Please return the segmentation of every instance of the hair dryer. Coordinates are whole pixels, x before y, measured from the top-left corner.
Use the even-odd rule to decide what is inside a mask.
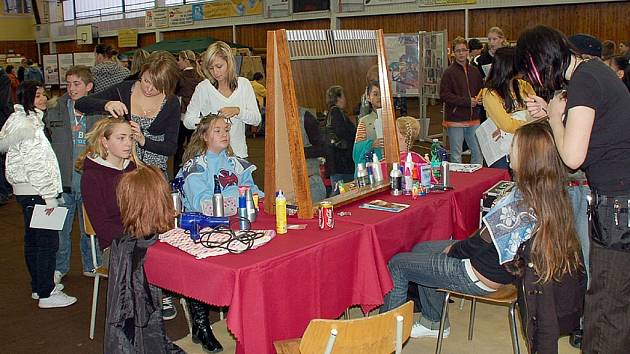
[[[179,227],[189,232],[192,240],[196,241],[200,239],[199,231],[204,228],[207,227],[215,228],[219,226],[224,226],[229,227],[229,221],[228,217],[223,217],[207,216],[201,213],[197,212],[183,212],[179,217]]]

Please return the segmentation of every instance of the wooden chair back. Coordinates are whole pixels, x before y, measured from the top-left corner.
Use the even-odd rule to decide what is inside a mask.
[[[413,302],[409,301],[400,307],[379,315],[349,320],[332,320],[314,319],[309,324],[300,343],[300,353],[304,354],[311,353],[324,353],[332,329],[336,329],[338,332],[331,354],[362,354],[366,353],[379,354],[390,354],[396,350],[396,319],[399,315],[403,317],[402,343],[409,338],[413,320]]]
[[[87,235],[96,235],[96,234],[92,225],[86,212],[85,207],[86,206],[82,205],[83,216],[84,230]]]

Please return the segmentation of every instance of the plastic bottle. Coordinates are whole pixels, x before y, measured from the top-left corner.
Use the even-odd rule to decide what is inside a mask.
[[[221,217],[224,216],[224,202],[223,197],[221,192],[221,188],[218,177],[216,174],[214,177],[214,191],[212,203],[213,203],[213,216]]]
[[[400,196],[402,193],[402,179],[403,177],[398,163],[394,162],[393,165],[392,169],[390,173],[390,178],[391,194],[395,196]]]
[[[358,165],[357,163],[357,176],[356,181],[357,179],[357,185],[359,188],[364,187],[368,184],[369,180],[368,173],[363,163],[359,163]]]
[[[439,151],[441,147],[437,138],[432,140],[431,151],[431,166],[433,175],[438,182],[440,179],[440,171],[441,165],[442,159],[441,161],[440,151]]]
[[[280,189],[275,200],[276,224],[276,234],[287,234],[287,221],[286,204],[287,202],[285,196]]]
[[[383,177],[383,173],[381,167],[381,162],[380,162],[376,153],[373,153],[372,158],[372,166],[374,178],[375,182],[377,185],[382,183],[384,179]]]
[[[413,184],[413,178],[412,176],[414,165],[411,153],[407,152],[406,160],[404,166],[404,187],[403,185],[404,194],[407,195],[411,194],[411,192]]]

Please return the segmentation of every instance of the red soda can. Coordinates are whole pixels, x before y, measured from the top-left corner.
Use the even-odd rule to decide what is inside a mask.
[[[322,230],[332,230],[334,227],[334,217],[333,206],[331,202],[324,201],[319,203],[318,214],[319,228]]]

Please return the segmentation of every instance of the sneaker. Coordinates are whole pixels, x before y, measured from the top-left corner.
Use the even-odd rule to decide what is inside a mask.
[[[432,330],[424,326],[419,322],[415,322],[412,328],[411,332],[410,337],[414,338],[418,338],[427,337],[437,338],[439,334],[439,329]],[[450,327],[444,329],[443,338],[447,338],[450,333]]]
[[[177,314],[177,312],[176,308],[173,304],[173,301],[172,296],[163,296],[162,301],[162,312],[163,320],[170,320],[175,318]]]
[[[54,283],[56,284],[60,284],[62,279],[65,276],[59,271],[55,270],[54,273]]]
[[[56,284],[52,292],[53,293],[61,291],[64,289],[64,285],[60,283]],[[37,293],[35,292],[33,292],[31,297],[35,300],[39,300],[39,297]]]
[[[92,278],[96,277],[96,271],[93,269],[89,271],[85,271],[84,270],[83,275],[87,277],[92,277]]]
[[[66,295],[63,291],[53,291],[48,298],[39,299],[39,305],[38,303],[39,308],[45,309],[50,308],[56,308],[65,307],[69,306],[73,304],[77,301],[77,298],[70,296]]]

